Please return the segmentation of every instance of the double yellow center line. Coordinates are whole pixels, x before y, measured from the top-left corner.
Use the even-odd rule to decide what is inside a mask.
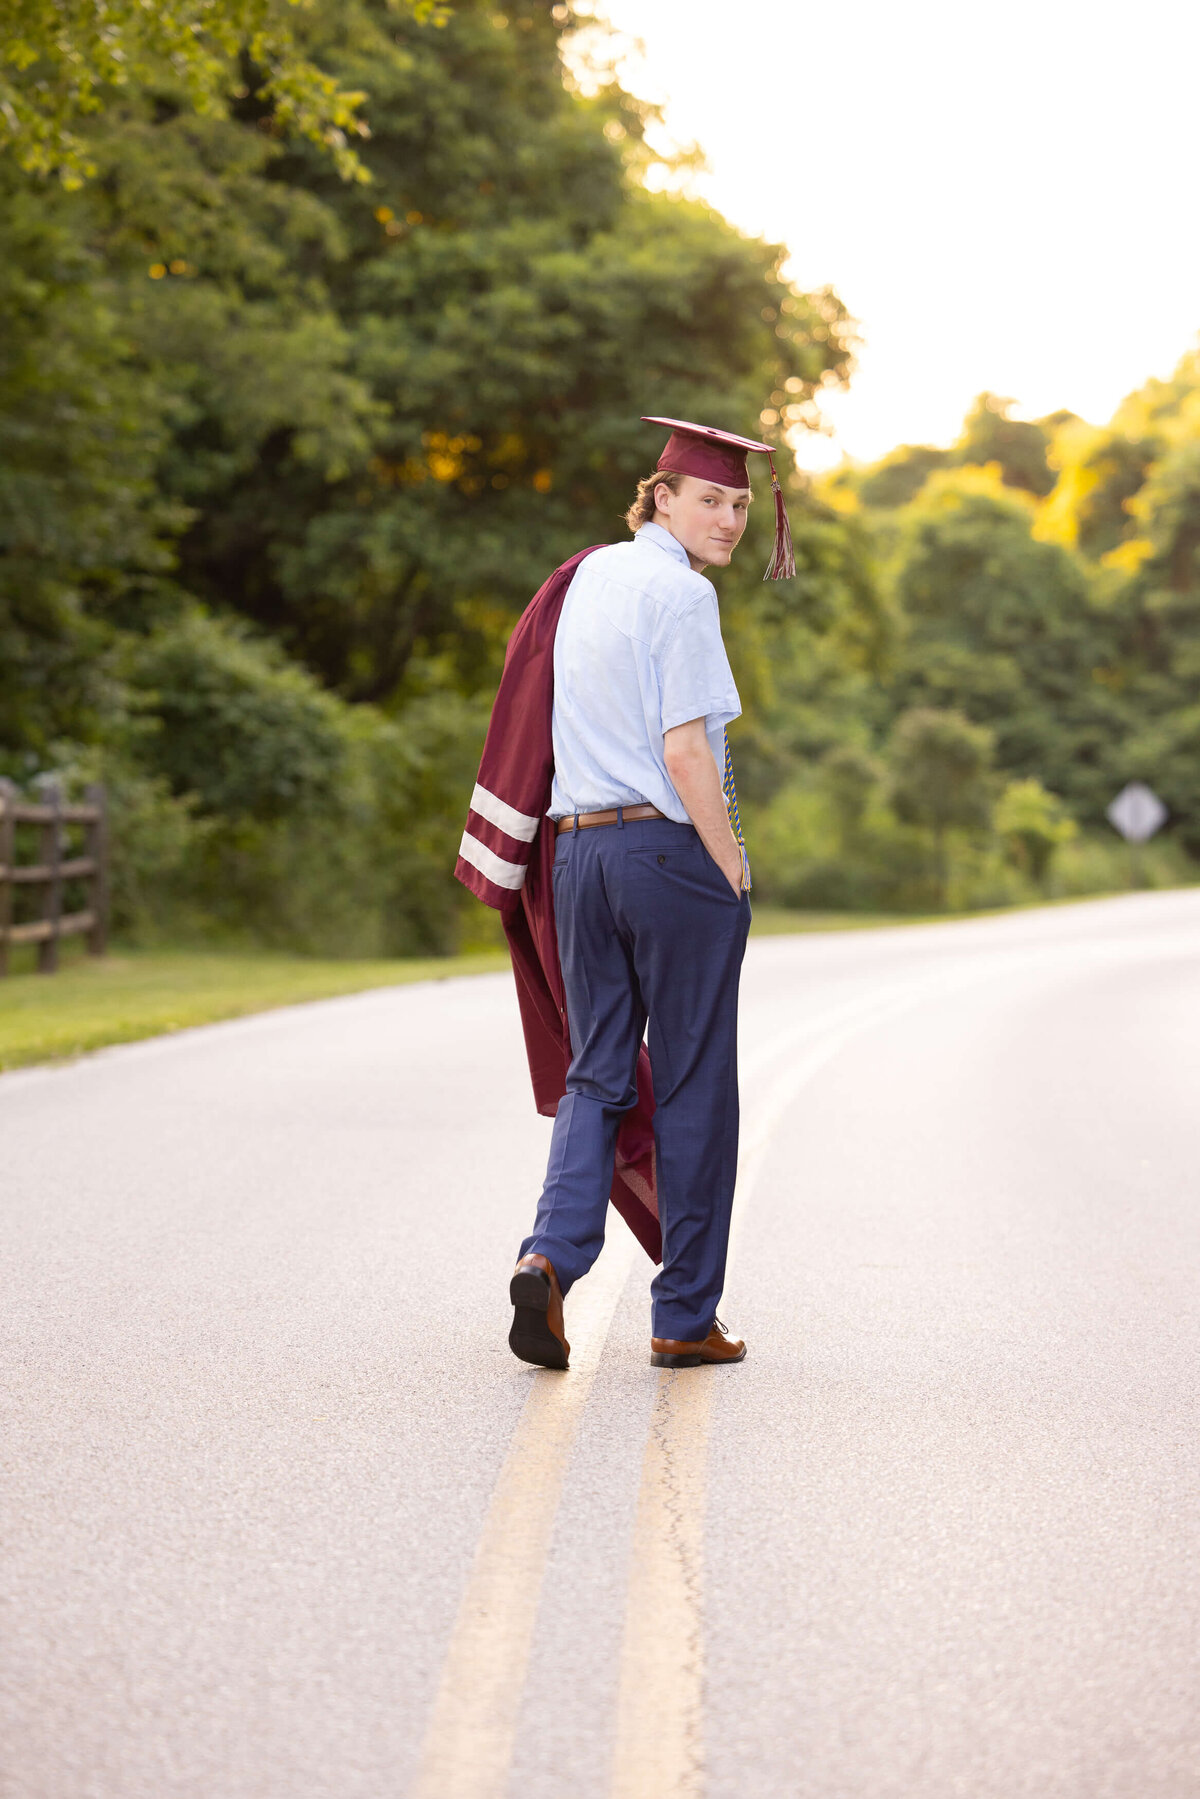
[[[448,1649],[410,1799],[506,1799],[515,1733],[560,1494],[614,1313],[639,1253],[631,1236],[615,1232],[593,1272],[572,1294],[569,1330],[572,1346],[570,1373],[537,1372],[497,1480]],[[714,1380],[738,1377],[730,1371],[698,1370],[659,1373],[644,1456],[630,1558],[610,1787],[612,1799],[702,1799],[704,1787],[704,1716],[703,1548],[707,1455]],[[774,1131],[801,1088],[852,1038],[911,1003],[919,988],[911,982],[845,1003],[780,1034],[751,1059],[751,1064],[775,1063],[778,1071],[761,1094],[743,1141],[731,1265],[749,1197]]]
[[[611,1242],[572,1302],[570,1323],[571,1359],[568,1375],[539,1371],[534,1377],[493,1493],[447,1654],[411,1799],[505,1799],[516,1724],[556,1514],[568,1464],[613,1316],[638,1250],[633,1238],[624,1230]]]

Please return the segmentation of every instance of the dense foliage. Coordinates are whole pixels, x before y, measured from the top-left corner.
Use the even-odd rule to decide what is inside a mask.
[[[249,928],[283,941],[365,951],[451,944],[460,914],[447,874],[494,681],[512,620],[552,566],[585,542],[609,539],[659,443],[638,414],[664,410],[779,431],[850,367],[850,326],[834,294],[797,292],[779,273],[784,250],[741,235],[710,209],[642,187],[644,109],[613,84],[585,97],[565,78],[560,46],[570,7],[328,0],[291,13],[292,51],[363,119],[356,168],[329,154],[328,135],[282,104],[278,56],[260,35],[287,22],[268,0],[218,0],[151,11],[118,3],[98,41],[95,9],[82,0],[51,29],[37,3],[24,8],[14,154],[0,162],[0,765],[26,783],[51,769],[106,775],[117,796],[122,929]],[[860,570],[854,529],[814,501],[797,523],[802,577],[791,597],[800,629],[853,641],[860,661],[878,637],[877,598]],[[765,592],[747,565],[726,595],[752,686],[772,629]],[[761,518],[746,558],[765,564],[770,520]],[[190,18],[199,61],[184,56],[177,35]]]
[[[70,188],[95,172],[87,140],[78,133],[81,122],[104,107],[110,90],[156,83],[168,71],[197,111],[221,115],[240,86],[241,61],[248,56],[262,72],[261,90],[280,129],[293,129],[325,147],[344,174],[364,179],[365,169],[346,139],[369,135],[357,108],[364,95],[346,91],[305,53],[297,34],[293,0],[132,0],[6,0],[0,58],[0,146],[9,147],[23,170],[55,174]],[[446,17],[439,0],[403,0],[415,15],[436,24]]]
[[[863,531],[873,551],[877,589],[895,624],[895,641],[881,677],[868,683],[834,675],[815,681],[791,671],[780,688],[773,736],[788,747],[781,777],[758,788],[767,886],[795,903],[877,905],[1002,902],[1049,886],[1080,890],[1123,883],[1130,869],[1105,819],[1105,808],[1128,779],[1148,781],[1171,809],[1168,831],[1137,867],[1138,878],[1195,879],[1189,858],[1200,854],[1200,707],[1197,703],[1200,609],[1200,354],[1191,353],[1168,382],[1153,381],[1125,401],[1108,427],[1096,428],[1065,412],[1032,423],[1012,418],[1012,402],[982,395],[953,447],[901,446],[872,467],[842,469],[822,483],[826,497]],[[988,821],[924,819],[925,854],[911,834],[921,811],[903,767],[906,732],[917,717],[987,732],[992,806]],[[848,842],[828,773],[831,761],[849,743],[878,773],[858,807],[863,823]]]
[[[19,1],[0,79],[8,155],[0,157],[0,774],[108,780],[115,806],[118,927],[128,934],[216,932],[352,954],[448,948],[478,923],[448,876],[507,631],[549,568],[585,543],[610,540],[660,441],[640,413],[688,415],[776,437],[809,419],[821,387],[848,379],[854,332],[834,293],[801,293],[782,277],[783,249],[743,235],[707,207],[643,186],[645,108],[613,83],[580,93],[561,61],[570,5],[399,0],[208,0],[149,9],[126,0]],[[1068,413],[1023,422],[1006,399],[981,395],[952,447],[910,446],[791,493],[797,580],[764,587],[771,508],[755,507],[747,544],[719,583],[725,627],[746,710],[734,746],[760,897],[802,905],[888,909],[1005,902],[1043,891],[1097,889],[1127,878],[1103,808],[1127,778],[1149,780],[1172,811],[1141,878],[1187,879],[1200,848],[1200,356],[1093,428]]]

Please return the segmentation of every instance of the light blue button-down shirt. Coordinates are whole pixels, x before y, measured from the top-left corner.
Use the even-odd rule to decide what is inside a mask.
[[[549,815],[554,818],[648,801],[676,822],[688,823],[688,814],[668,777],[664,757],[664,732],[702,716],[719,774],[724,770],[724,727],[741,714],[740,702],[721,637],[717,595],[710,581],[690,568],[685,548],[666,529],[648,522],[630,542],[608,546],[587,557],[576,571],[565,599],[555,639],[553,724],[554,776]]]

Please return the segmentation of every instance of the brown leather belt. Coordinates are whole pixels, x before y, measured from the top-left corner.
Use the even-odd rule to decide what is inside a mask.
[[[617,824],[622,817],[625,822],[652,819],[661,819],[667,817],[657,808],[647,802],[621,808],[563,817],[557,821],[557,833],[572,832],[577,824],[582,829]]]

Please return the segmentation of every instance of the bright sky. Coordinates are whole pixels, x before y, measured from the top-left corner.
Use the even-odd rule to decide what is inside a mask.
[[[620,65],[624,85],[663,104],[673,140],[700,143],[709,165],[694,187],[739,226],[790,246],[790,276],[803,286],[831,283],[860,323],[865,343],[849,394],[826,403],[833,442],[804,434],[797,451],[807,467],[825,467],[844,453],[870,461],[900,441],[950,442],[975,394],[985,389],[1016,398],[1018,416],[1033,417],[1065,406],[1100,423],[1149,375],[1167,376],[1200,328],[1200,6],[1183,0],[824,0],[598,0],[597,10],[644,45]]]

